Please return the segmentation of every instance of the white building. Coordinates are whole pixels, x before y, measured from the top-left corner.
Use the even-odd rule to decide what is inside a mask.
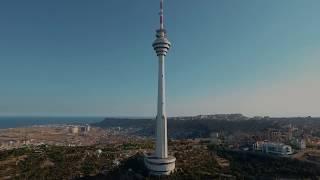
[[[86,127],[86,132],[89,132],[91,128],[89,124],[87,124]]]
[[[284,143],[279,143],[263,141],[257,141],[257,142],[253,144],[253,150],[260,151],[268,154],[281,155],[291,155],[293,152],[292,147],[288,145],[282,144]]]

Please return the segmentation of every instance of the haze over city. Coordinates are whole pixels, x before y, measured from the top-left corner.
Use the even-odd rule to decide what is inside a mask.
[[[157,65],[154,52],[150,44],[154,37],[154,31],[158,26],[158,1],[143,0],[135,1],[114,0],[102,1],[71,0],[67,1],[31,0],[27,1],[3,1],[0,6],[0,63],[0,115],[42,115],[129,116],[154,116],[156,111]],[[166,1],[166,25],[172,45],[166,64],[167,86],[167,108],[168,116],[175,116],[222,113],[240,113],[250,116],[320,116],[319,101],[320,84],[319,77],[320,38],[319,34],[320,24],[320,1],[316,0],[279,0],[258,1],[252,0],[230,1],[203,0],[199,1]]]

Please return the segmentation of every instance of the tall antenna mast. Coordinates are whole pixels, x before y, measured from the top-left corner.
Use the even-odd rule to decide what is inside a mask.
[[[163,13],[164,15],[163,10],[163,0],[160,0],[160,28],[161,30],[164,29],[164,16]]]

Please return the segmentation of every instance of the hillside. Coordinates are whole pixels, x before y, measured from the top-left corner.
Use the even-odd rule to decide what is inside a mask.
[[[0,151],[0,179],[80,179],[84,180],[89,179],[160,179],[149,175],[144,166],[143,159],[143,152],[154,148],[152,141],[142,141],[138,143],[73,147],[41,146],[32,146],[23,148],[4,151]],[[188,141],[169,141],[169,151],[177,158],[176,167],[176,171],[171,175],[163,179],[214,179],[228,177],[232,179],[249,179],[262,178],[266,179],[286,178],[284,177],[299,179],[304,178],[315,179],[320,176],[319,165],[289,158],[269,156],[263,154],[259,154],[229,150],[222,147],[211,145],[204,142]]]
[[[168,137],[178,139],[190,138],[209,137],[210,133],[223,131],[224,133],[229,134],[236,131],[241,132],[251,133],[260,132],[268,128],[278,128],[282,126],[290,124],[297,127],[302,128],[306,126],[310,126],[316,128],[320,128],[320,118],[304,117],[282,118],[258,117],[249,118],[244,116],[240,114],[220,114],[216,115],[205,115],[185,117],[178,117],[168,118]],[[93,124],[91,125],[106,128],[116,127],[127,128],[133,128],[137,129],[136,133],[140,135],[150,136],[154,135],[155,125],[155,119],[145,119],[112,118],[105,118],[104,120],[98,123]]]

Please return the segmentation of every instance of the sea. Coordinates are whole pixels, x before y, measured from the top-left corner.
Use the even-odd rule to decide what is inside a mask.
[[[23,127],[28,127],[36,125],[41,125],[62,124],[89,124],[102,121],[105,117],[20,117],[22,116],[18,117],[11,116],[7,117],[3,116],[0,116],[0,129],[14,128]]]

